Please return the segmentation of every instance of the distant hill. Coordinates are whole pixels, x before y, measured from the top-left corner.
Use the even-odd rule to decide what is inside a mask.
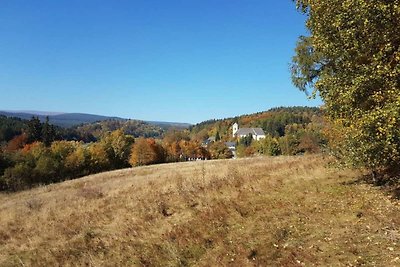
[[[79,113],[65,113],[55,112],[33,111],[0,111],[0,115],[3,115],[9,117],[15,117],[28,120],[32,118],[33,116],[38,117],[41,121],[45,121],[48,115],[50,123],[58,126],[67,128],[84,124],[102,121],[109,120],[114,120],[125,121],[129,119],[124,118],[91,114]],[[164,129],[173,128],[187,128],[191,125],[187,123],[168,122],[152,121],[145,121],[152,125],[160,127]]]
[[[43,111],[25,110],[17,110],[9,111],[5,110],[4,112],[12,113],[16,113],[33,114],[46,116],[55,115],[65,114],[65,112],[61,112]]]
[[[9,117],[15,117],[28,120],[32,118],[33,116],[38,117],[41,121],[45,121],[48,115],[50,123],[58,126],[65,127],[70,127],[82,124],[88,123],[92,123],[98,121],[108,120],[112,119],[119,120],[124,120],[123,118],[115,117],[111,117],[98,115],[78,113],[65,113],[53,115],[49,112],[50,113],[42,112],[38,112],[32,111],[33,113],[16,112],[0,111],[0,115],[3,115]]]
[[[64,127],[69,127],[82,124],[91,123],[99,121],[110,120],[125,120],[125,119],[118,117],[113,117],[98,115],[91,114],[77,113],[66,113],[64,114],[49,116],[50,122],[57,125]]]

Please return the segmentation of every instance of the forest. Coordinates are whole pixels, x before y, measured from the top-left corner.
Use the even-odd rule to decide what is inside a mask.
[[[35,186],[68,180],[99,172],[136,166],[201,159],[223,159],[232,158],[235,154],[225,145],[228,141],[236,144],[236,157],[246,157],[260,155],[276,156],[281,155],[295,155],[307,153],[317,153],[324,150],[327,142],[324,133],[325,124],[322,116],[322,112],[319,108],[297,107],[277,108],[264,112],[220,120],[207,121],[192,126],[188,129],[178,129],[172,128],[165,130],[141,121],[129,120],[110,120],[86,124],[71,128],[63,128],[52,125],[47,121],[43,122],[34,117],[30,120],[24,120],[15,118],[1,117],[0,136],[1,145],[0,156],[0,190],[16,191],[25,189]],[[231,136],[233,122],[239,122],[242,126],[261,127],[267,135],[265,139],[255,141],[250,135],[240,139]],[[214,141],[207,144],[203,142],[210,137],[214,137]]]

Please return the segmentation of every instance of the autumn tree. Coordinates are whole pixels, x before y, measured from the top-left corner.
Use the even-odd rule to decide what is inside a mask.
[[[79,145],[70,153],[66,156],[63,162],[67,174],[72,178],[87,175],[93,171],[94,173],[97,168],[101,170],[104,166],[101,166],[91,169],[90,162],[91,156],[87,148],[83,147],[83,145]],[[98,163],[100,162],[101,165],[106,165],[107,162],[105,158],[103,161],[98,159]],[[92,154],[92,160],[94,157]],[[106,161],[106,163],[102,162]]]
[[[233,157],[232,151],[222,142],[215,142],[210,145],[209,150],[210,154],[212,159],[228,159]]]
[[[256,152],[255,148],[252,146],[246,146],[242,144],[238,144],[236,148],[236,155],[239,157],[248,157],[253,156]]]
[[[6,169],[2,178],[3,183],[8,190],[12,190],[14,191],[23,189],[28,188],[34,185],[45,183],[48,176],[46,175],[40,175],[40,168],[45,167],[43,160],[37,169],[37,162],[42,158],[48,156],[48,150],[42,143],[38,142],[33,142],[35,143],[25,145],[23,149],[19,152],[14,155],[14,162],[13,166]]]
[[[260,144],[259,145],[258,152],[264,155],[272,156],[276,156],[281,154],[281,150],[278,139],[269,135],[267,135],[266,138],[262,139],[256,143]]]
[[[313,95],[319,94],[325,103],[326,112],[335,125],[341,125],[343,138],[341,156],[347,163],[358,166],[365,166],[376,171],[399,171],[400,167],[400,39],[399,31],[400,27],[400,4],[398,0],[384,1],[358,0],[322,0],[318,1],[296,0],[297,7],[308,16],[306,25],[310,32],[310,36],[304,36],[299,39],[292,65],[292,81],[300,89],[304,91],[311,91]]]
[[[162,154],[164,153],[162,147],[158,144],[153,139],[137,138],[132,148],[131,152],[131,156],[129,161],[132,166],[139,166],[153,164],[162,162],[164,156]]]
[[[113,168],[121,168],[129,166],[129,159],[131,151],[132,144],[134,143],[134,138],[129,135],[125,135],[122,129],[119,129],[107,134],[102,138],[100,142],[104,147],[107,153],[110,162]]]
[[[178,141],[175,141],[171,143],[164,143],[163,145],[166,155],[166,161],[169,162],[175,162],[181,160],[182,150]]]
[[[21,133],[23,134],[18,135],[13,138],[8,142],[6,147],[5,150],[9,152],[13,152],[23,148],[24,146],[28,141],[28,137],[25,133]]]
[[[168,131],[167,131],[165,135],[164,134],[163,142],[166,143],[170,144],[174,142],[179,142],[183,140],[188,141],[190,140],[190,137],[188,131],[176,130],[177,129],[172,129]]]
[[[112,167],[111,166],[107,151],[104,145],[98,142],[92,144],[88,146],[89,158],[89,163],[90,173],[94,173],[110,169]]]
[[[67,160],[71,154],[73,154],[78,148],[82,147],[82,143],[81,143],[74,141],[54,141],[51,145],[50,149],[51,155],[52,158],[58,162],[59,176],[63,178],[66,177],[70,178],[77,177],[73,174],[76,168],[80,167],[80,166],[79,162],[74,162],[74,165],[72,165],[66,164]]]

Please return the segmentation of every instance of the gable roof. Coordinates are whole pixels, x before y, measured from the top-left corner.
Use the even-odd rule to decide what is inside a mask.
[[[250,134],[258,136],[263,135],[265,135],[264,131],[260,128],[239,128],[237,132],[236,133],[237,136],[249,135]]]
[[[264,130],[263,132],[262,128],[252,128],[255,134],[258,135],[265,135]]]

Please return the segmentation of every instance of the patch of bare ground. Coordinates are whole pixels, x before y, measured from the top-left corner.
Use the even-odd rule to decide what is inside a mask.
[[[351,183],[360,177],[361,173],[349,170],[338,171],[325,166],[328,159],[321,156],[303,156],[299,157],[265,157],[246,159],[167,164],[121,170],[89,176],[84,178],[13,194],[0,194],[0,266],[400,266],[400,204],[367,184]]]

